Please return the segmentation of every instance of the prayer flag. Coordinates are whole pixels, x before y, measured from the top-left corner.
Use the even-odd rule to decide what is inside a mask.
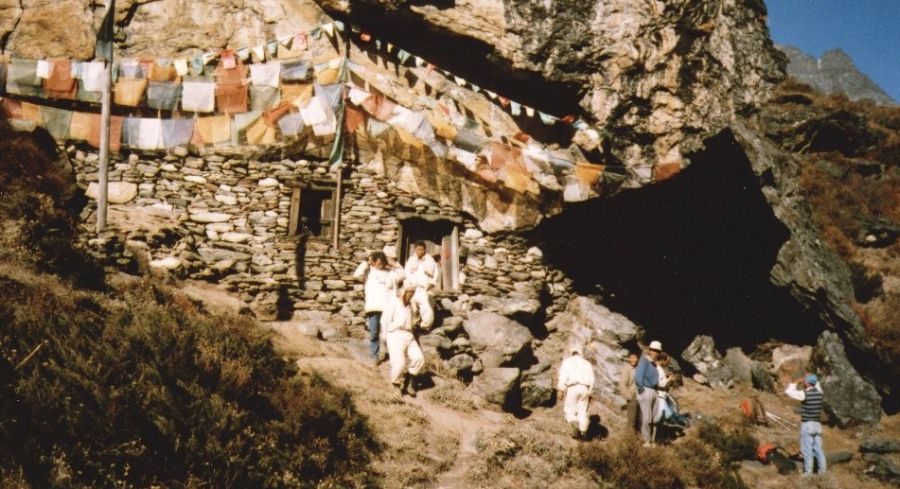
[[[99,59],[108,60],[112,60],[113,54],[114,21],[115,17],[115,0],[109,0],[110,3],[97,35],[95,51],[95,57]]]

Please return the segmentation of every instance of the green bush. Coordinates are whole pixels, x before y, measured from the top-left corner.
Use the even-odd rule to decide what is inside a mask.
[[[759,444],[758,440],[753,436],[745,425],[737,423],[725,424],[709,421],[699,423],[698,432],[698,438],[715,448],[721,455],[723,462],[729,463],[755,459],[757,448]]]
[[[0,119],[0,221],[4,221],[4,236],[0,236],[3,247],[0,256],[8,257],[18,248],[28,261],[38,264],[42,270],[57,274],[82,287],[101,289],[103,285],[103,269],[83,251],[76,247],[79,214],[86,203],[84,195],[76,186],[72,169],[57,160],[57,148],[52,138],[43,129],[32,133],[13,132],[4,120]]]
[[[378,448],[363,416],[356,412],[348,395],[315,375],[298,377],[295,366],[275,353],[269,336],[247,317],[209,317],[185,299],[167,293],[146,282],[125,290],[121,299],[111,300],[94,294],[78,292],[48,278],[23,272],[5,273],[0,268],[0,333],[3,355],[0,359],[0,452],[3,480],[20,474],[34,487],[327,487],[367,487],[378,484],[368,464]],[[16,366],[40,344],[41,348],[17,370]]]

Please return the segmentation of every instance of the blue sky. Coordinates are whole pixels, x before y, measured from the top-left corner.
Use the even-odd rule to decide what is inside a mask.
[[[818,58],[828,49],[839,47],[849,54],[860,71],[868,75],[894,99],[900,102],[900,0],[765,0],[769,12],[768,20],[772,39],[777,43],[793,45]]]

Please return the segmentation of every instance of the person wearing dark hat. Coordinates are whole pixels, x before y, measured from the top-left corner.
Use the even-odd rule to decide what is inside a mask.
[[[656,401],[659,378],[656,362],[657,357],[662,350],[661,342],[655,340],[650,343],[647,353],[640,358],[635,373],[635,383],[637,390],[637,398],[641,413],[641,436],[646,447],[652,443],[652,428],[653,414]]]
[[[823,448],[822,431],[820,420],[824,402],[823,392],[815,374],[807,374],[804,378],[788,385],[785,394],[792,398],[801,402],[800,450],[804,460],[804,475],[811,475],[813,472],[814,460],[817,465],[819,474],[824,474],[826,470],[826,460]],[[799,387],[802,382],[803,388]]]
[[[563,408],[565,420],[571,425],[574,437],[584,439],[587,433],[589,422],[588,409],[595,380],[595,375],[591,363],[583,357],[582,347],[578,345],[572,345],[569,349],[570,356],[566,357],[560,366],[558,384],[557,388],[564,399],[564,404]]]

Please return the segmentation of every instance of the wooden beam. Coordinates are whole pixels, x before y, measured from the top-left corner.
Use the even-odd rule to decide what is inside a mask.
[[[101,100],[100,148],[98,176],[99,176],[96,233],[104,232],[107,222],[108,188],[109,154],[110,122],[111,108],[111,94],[113,67],[113,55],[111,54],[110,59],[106,60],[106,71],[104,77],[104,89],[102,93]],[[107,4],[104,14],[104,19],[109,15],[115,14],[109,10],[113,8],[114,2],[110,0]]]
[[[295,187],[292,194],[289,213],[288,234],[290,236],[296,236],[298,233],[298,229],[300,221],[300,214],[299,216],[302,189],[299,187]]]
[[[335,193],[334,216],[332,229],[333,237],[333,247],[336,252],[339,247],[340,223],[343,180],[343,165],[339,165],[337,169],[337,185]]]

